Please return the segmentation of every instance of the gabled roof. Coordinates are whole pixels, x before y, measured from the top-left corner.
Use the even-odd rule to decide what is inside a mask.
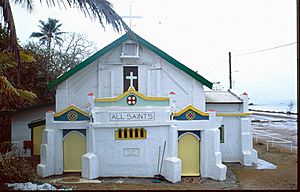
[[[96,60],[111,50],[117,47],[123,43],[128,40],[130,40],[130,36],[127,34],[125,34],[94,54],[81,63],[77,65],[59,77],[48,84],[48,89],[49,89],[53,88],[61,83],[82,69],[93,63]],[[153,45],[147,41],[136,34],[134,32],[134,37],[136,38],[131,40],[133,40],[140,44],[144,46],[162,58],[179,69],[186,73],[199,82],[211,89],[213,84],[209,81],[200,75],[196,72],[187,67],[169,55]]]

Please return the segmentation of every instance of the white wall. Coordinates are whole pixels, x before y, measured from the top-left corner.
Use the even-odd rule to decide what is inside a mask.
[[[176,93],[175,98],[177,100],[176,105],[178,111],[190,104],[204,111],[205,109],[205,99],[203,85],[188,75],[153,53],[145,47],[142,47],[142,51],[140,51],[140,59],[134,60],[120,59],[121,51],[121,47],[117,47],[109,52],[89,66],[78,72],[62,83],[57,87],[56,94],[56,109],[59,111],[67,107],[71,104],[74,104],[79,107],[84,108],[86,107],[86,95],[91,91],[95,94],[96,98],[107,97],[113,97],[123,93],[123,66],[130,65],[139,67],[139,92],[151,96],[168,96],[169,92],[173,91]]]
[[[223,117],[223,120],[221,124],[224,125],[224,143],[220,143],[220,150],[222,154],[222,161],[227,162],[235,162],[242,161],[242,157],[241,152],[242,151],[241,144],[241,140],[240,136],[241,132],[241,117]],[[242,113],[242,104],[207,104],[206,109],[213,109],[217,111],[217,113]]]
[[[95,128],[95,132],[96,154],[99,160],[99,170],[100,176],[132,176],[151,177],[157,174],[157,166],[159,145],[161,145],[161,151],[160,155],[162,155],[163,146],[166,139],[167,141],[168,131],[168,126],[162,126],[158,127],[144,127],[147,132],[147,139],[143,140],[115,140],[114,135],[114,128]],[[138,156],[128,156],[124,155],[124,150],[128,149],[128,148],[140,151],[139,152]],[[169,146],[166,146],[166,153]],[[165,158],[167,155],[165,152]]]
[[[224,113],[228,112],[235,113],[242,113],[242,104],[206,104],[206,110],[212,109],[217,111],[218,112],[223,113],[224,111]]]
[[[223,120],[221,124],[224,125],[224,143],[220,143],[220,150],[222,154],[222,161],[227,162],[236,162],[241,161],[241,153],[242,147],[241,149],[241,144],[240,131],[241,133],[240,126],[240,117],[223,117]]]
[[[49,106],[45,107],[40,107],[42,108],[28,110],[14,113],[13,118],[12,116],[12,121],[11,138],[12,142],[22,142],[25,140],[31,140],[31,129],[28,128],[28,123],[32,122],[31,121],[43,118],[45,118],[45,113],[49,110],[54,110],[54,106]]]

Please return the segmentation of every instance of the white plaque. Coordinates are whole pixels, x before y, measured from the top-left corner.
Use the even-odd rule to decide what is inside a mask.
[[[123,156],[139,156],[139,148],[124,148],[123,151]]]
[[[109,120],[112,121],[154,121],[155,119],[155,112],[110,112],[109,115]]]

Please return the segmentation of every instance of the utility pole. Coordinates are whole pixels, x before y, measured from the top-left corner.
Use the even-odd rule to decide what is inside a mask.
[[[229,89],[232,89],[232,80],[231,73],[232,75],[231,68],[231,52],[229,52]]]

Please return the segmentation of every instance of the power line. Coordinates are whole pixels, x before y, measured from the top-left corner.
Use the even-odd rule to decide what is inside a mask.
[[[211,73],[216,70],[226,62],[224,61],[227,61],[225,58],[220,64],[211,70],[207,73],[206,74],[205,76]]]
[[[297,44],[297,42],[292,42],[294,43],[290,43],[278,46],[265,49],[256,51],[248,52],[240,54],[234,55],[232,55],[232,57],[235,56],[233,57],[243,56],[251,54],[253,54],[257,53],[271,50],[283,47],[288,46],[295,44]],[[220,64],[211,70],[207,73],[205,74],[207,75],[213,72],[218,69],[223,65],[224,65],[227,60],[225,58]]]
[[[296,42],[292,42],[294,43],[290,43],[278,46],[265,49],[256,51],[248,52],[240,54],[234,55],[233,56],[237,57],[238,56],[242,56],[246,55],[253,54],[257,53],[271,50],[283,47],[292,45],[298,43]]]

